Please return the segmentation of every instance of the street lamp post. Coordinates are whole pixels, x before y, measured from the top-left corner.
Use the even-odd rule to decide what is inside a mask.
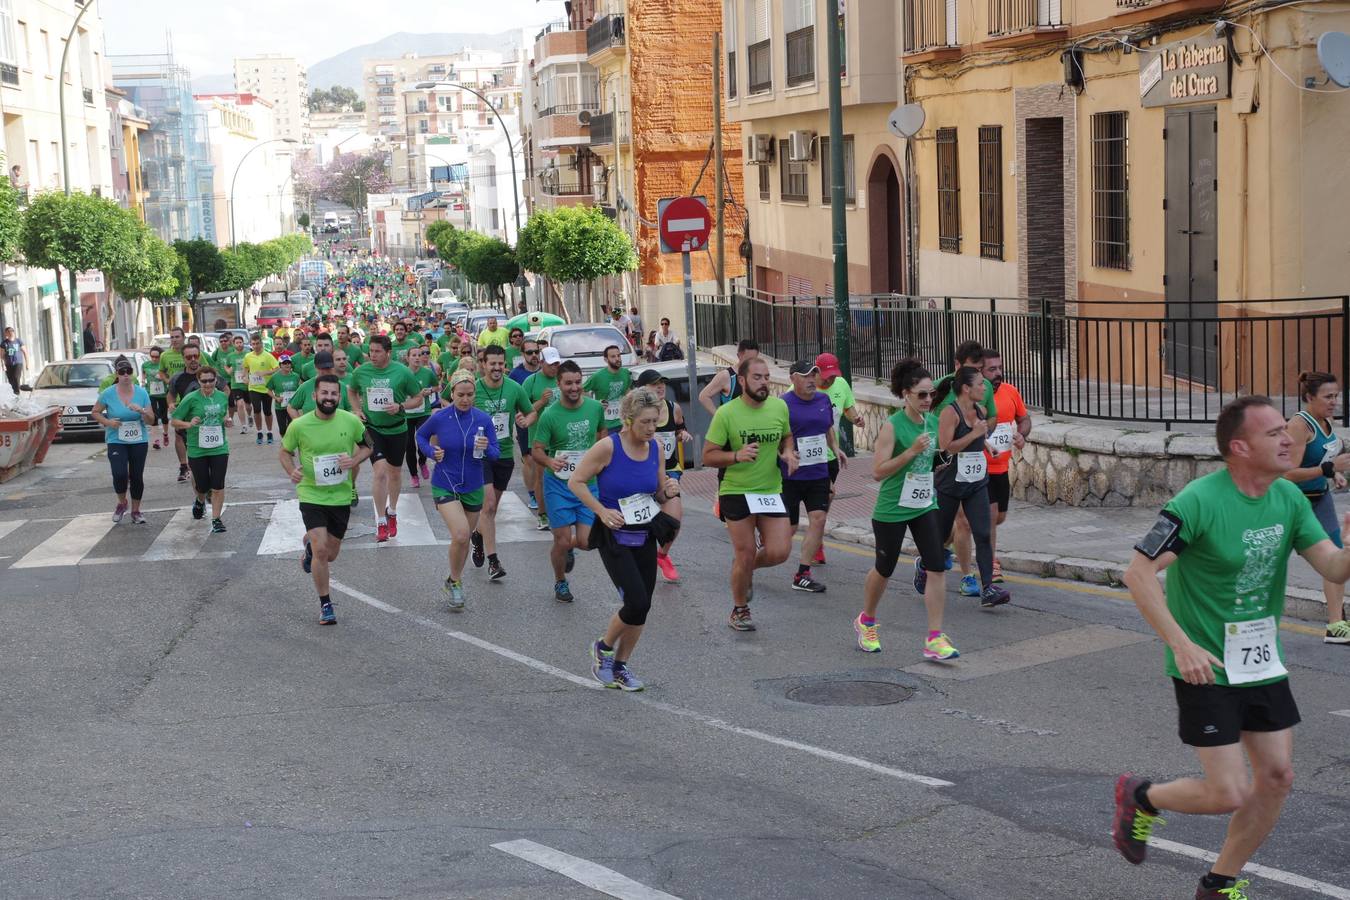
[[[57,86],[58,94],[64,193],[68,198],[72,193],[70,177],[69,152],[66,117],[66,94],[64,82],[70,48],[75,39],[79,25],[83,17],[95,5],[93,0],[84,5],[76,16],[69,31],[62,54]],[[69,281],[72,353],[72,358],[79,358],[82,354],[82,331],[81,324],[82,316],[75,272],[71,269],[68,273]]]
[[[266,140],[258,143],[247,151],[236,166],[232,177],[229,198],[231,241],[231,247],[237,246],[236,220],[235,213],[235,202],[234,198],[238,175],[244,162],[257,150],[266,145],[279,142],[291,144],[300,143],[296,138],[283,137]]]

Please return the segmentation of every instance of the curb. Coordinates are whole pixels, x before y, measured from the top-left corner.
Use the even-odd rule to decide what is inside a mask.
[[[1122,588],[1125,565],[1121,562],[1020,551],[1004,551],[999,553],[999,559],[1004,570],[1043,578],[1050,578]],[[1321,591],[1292,587],[1286,589],[1285,617],[1322,625],[1326,622],[1326,603]],[[827,522],[825,536],[833,540],[875,548],[875,539],[871,530],[848,524],[832,524]],[[917,556],[917,549],[907,537],[904,547],[905,552]]]

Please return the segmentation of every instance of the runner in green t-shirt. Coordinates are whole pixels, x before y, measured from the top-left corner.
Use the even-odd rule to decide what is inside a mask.
[[[534,431],[538,421],[538,417],[549,405],[558,401],[557,372],[562,360],[556,348],[543,348],[539,370],[524,378],[522,386],[535,414],[535,421],[526,429],[526,446],[532,448]],[[544,473],[541,467],[534,463],[533,454],[528,454],[532,464],[527,467],[525,473],[527,486],[537,501],[539,530],[548,530],[546,499],[543,490]]]
[[[161,354],[160,362],[161,368],[160,373],[161,379],[167,384],[187,367],[182,352],[185,346],[185,340],[183,328],[175,327],[170,330],[170,347]]]
[[[426,347],[416,346],[407,353],[409,370],[425,395],[421,405],[405,411],[409,440],[406,458],[412,489],[418,489],[422,480],[430,481],[431,473],[427,465],[428,458],[417,444],[415,437],[416,432],[437,407],[438,378],[429,361],[430,351]]]
[[[1298,551],[1325,580],[1342,583],[1350,577],[1350,551],[1336,549],[1297,486],[1282,476],[1296,466],[1285,419],[1267,397],[1247,396],[1224,405],[1216,422],[1216,442],[1226,467],[1192,481],[1166,505],[1150,531],[1138,542],[1124,579],[1141,613],[1165,644],[1165,670],[1171,678],[1179,710],[1179,738],[1197,749],[1204,776],[1157,784],[1127,773],[1116,781],[1113,835],[1116,847],[1130,863],[1142,863],[1161,810],[1204,815],[1235,810],[1224,844],[1195,896],[1207,898],[1236,893],[1238,875],[1272,829],[1293,782],[1293,727],[1301,720],[1289,683],[1280,629],[1290,551]],[[1166,593],[1156,575],[1166,571]]]
[[[159,424],[161,428],[161,437],[153,442],[152,447],[157,450],[169,446],[169,433],[167,405],[167,385],[160,377],[162,350],[158,347],[152,347],[149,353],[149,361],[141,366],[144,385],[150,398],[155,420],[151,427],[153,431],[154,424]]]
[[[350,367],[353,371],[364,362],[367,354],[363,344],[353,340],[350,328],[343,325],[339,330],[339,344],[337,349],[341,349],[346,353]]]
[[[408,326],[401,320],[394,325],[394,338],[391,347],[394,359],[398,362],[406,365],[408,352],[420,343],[409,335]]]
[[[623,396],[631,389],[633,378],[630,371],[622,367],[622,352],[618,346],[612,344],[604,350],[606,366],[590,375],[583,385],[583,389],[603,405],[605,417],[605,426],[609,431],[617,430],[621,424],[620,407]]]
[[[515,430],[517,425],[527,425],[535,419],[533,408],[520,384],[505,377],[505,355],[501,347],[490,345],[484,348],[484,374],[477,380],[474,406],[491,416],[500,450],[500,458],[485,464],[487,488],[476,530],[471,533],[472,561],[476,567],[481,567],[486,560],[489,566],[489,579],[494,581],[505,577],[506,572],[498,559],[495,526],[495,515],[502,496],[507,490],[514,470]]]
[[[984,348],[977,341],[965,341],[956,347],[956,368],[952,373],[945,375],[937,381],[935,387],[940,390],[950,382],[960,368],[968,366],[981,370],[984,357]],[[985,389],[981,403],[987,413],[986,418],[992,422],[996,422],[998,415],[997,406],[994,399],[995,387],[986,380]],[[955,400],[955,391],[949,391],[942,402],[932,412],[939,414]]]
[[[188,465],[193,477],[196,498],[192,507],[193,519],[201,519],[204,513],[206,497],[210,494],[212,509],[212,533],[222,533],[226,530],[221,518],[224,502],[224,491],[229,451],[226,422],[229,414],[228,396],[217,388],[219,376],[213,367],[202,367],[197,374],[198,389],[185,394],[174,408],[172,426],[185,430]]]
[[[243,362],[245,354],[243,335],[233,335],[228,348],[223,344],[218,356],[217,370],[221,381],[221,390],[225,390],[224,384],[228,382],[229,386],[228,391],[233,419],[227,425],[233,424],[233,420],[237,420],[240,425],[242,435],[248,432],[249,409],[246,378]]]
[[[301,377],[294,371],[294,358],[283,355],[279,362],[280,370],[269,377],[266,385],[274,400],[278,425],[282,438],[286,434],[291,418],[287,408],[289,403],[302,381]]]
[[[748,605],[752,595],[754,569],[781,564],[791,550],[791,526],[781,495],[780,457],[791,475],[799,465],[790,427],[788,406],[782,399],[770,396],[770,372],[767,362],[755,356],[742,361],[736,377],[743,394],[718,408],[707,433],[703,455],[704,465],[727,470],[719,486],[719,515],[726,523],[733,547],[734,558],[731,570],[732,610],[728,625],[738,631],[755,631]],[[756,532],[763,549],[756,547]]]
[[[336,620],[330,597],[330,565],[337,557],[349,523],[351,482],[356,466],[371,454],[365,427],[357,417],[338,408],[342,388],[336,375],[328,374],[316,378],[316,410],[295,420],[283,436],[280,462],[297,489],[301,516],[306,531],[301,566],[312,575],[321,606],[320,624],[334,624]],[[294,460],[298,452],[299,464]]]

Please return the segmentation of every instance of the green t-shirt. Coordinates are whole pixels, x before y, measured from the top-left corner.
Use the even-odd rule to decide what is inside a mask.
[[[516,413],[529,415],[532,408],[521,385],[509,378],[504,378],[501,387],[491,389],[481,377],[476,384],[475,406],[494,418],[502,460],[513,458],[515,442],[512,438],[515,426],[514,422]],[[504,426],[498,417],[502,415],[506,415]]]
[[[855,406],[855,397],[850,385],[844,378],[836,376],[828,389],[822,389],[830,399],[833,409],[835,433],[837,441],[839,428],[844,411]],[[835,452],[827,446],[827,462],[837,459]]]
[[[160,366],[166,377],[170,382],[178,374],[186,369],[185,361],[181,352],[173,349],[163,350],[160,359]]]
[[[228,454],[228,428],[224,427],[224,421],[228,413],[228,394],[217,389],[208,397],[200,390],[190,392],[181,399],[175,408],[173,418],[186,422],[196,418],[201,418],[201,424],[187,428],[186,444],[188,457],[193,458]],[[200,444],[202,427],[219,429],[219,446],[203,448]],[[347,497],[350,503],[350,490]]]
[[[558,404],[561,396],[557,383],[557,379],[546,375],[541,371],[532,374],[526,378],[522,386],[531,406],[541,398],[546,391],[552,390],[552,396],[549,403],[540,409],[540,416],[549,406]],[[535,424],[527,430],[527,443],[532,448],[539,422],[536,420]]]
[[[505,349],[505,368],[508,372],[516,366],[519,361],[523,356],[523,352],[518,348],[508,343]]]
[[[98,389],[100,393],[117,382],[117,375],[113,373],[103,377],[100,381]]]
[[[422,388],[435,388],[439,385],[436,373],[428,366],[427,366],[411,372],[414,378]],[[422,408],[409,411],[405,414],[410,418],[430,415],[433,410],[431,396],[423,399]]]
[[[998,414],[994,397],[995,391],[987,378],[984,382],[985,388],[983,402],[986,412],[986,418],[991,422],[997,422]],[[954,392],[949,392],[940,404],[932,410],[934,414],[940,414],[942,410],[951,405],[955,399]],[[935,385],[935,389],[939,389],[953,380],[955,374],[949,374],[939,379]]]
[[[350,342],[346,348],[340,347],[336,349],[342,349],[346,352],[349,363],[349,371],[353,371],[357,368],[365,361],[367,354],[366,349],[360,344],[356,342]]]
[[[146,389],[151,398],[165,398],[167,393],[167,386],[157,377],[161,367],[159,363],[147,362],[142,365],[142,373]]]
[[[781,493],[782,477],[778,461],[778,452],[783,436],[790,433],[788,406],[781,398],[770,396],[757,408],[750,408],[743,395],[718,408],[709,427],[706,440],[733,452],[750,443],[758,443],[758,452],[755,461],[737,463],[727,468],[719,487],[719,495],[754,493],[771,494]]]
[[[377,368],[371,363],[364,364],[351,374],[350,384],[362,398],[362,408],[372,429],[383,434],[396,434],[406,432],[406,420],[402,410],[396,408],[391,411],[375,410],[371,407],[372,399],[386,401],[390,406],[399,405],[421,390],[422,386],[407,367],[398,362],[389,362],[383,369]]]
[[[564,451],[585,452],[596,442],[598,433],[603,426],[603,407],[599,402],[583,395],[579,406],[571,410],[560,402],[552,404],[544,410],[536,426],[535,433],[531,439],[531,448],[537,443],[542,443],[547,455],[552,458]]]
[[[916,505],[900,506],[907,475],[911,473],[916,475],[931,474],[937,443],[938,417],[930,413],[925,414],[923,424],[915,423],[904,410],[900,408],[888,418],[896,433],[892,458],[900,455],[916,442],[921,434],[928,433],[930,437],[930,447],[881,483],[872,518],[884,522],[905,522],[937,509],[935,488],[931,481],[926,485],[929,503],[921,507],[916,504],[921,498],[917,490],[910,502]]]
[[[406,365],[407,357],[408,352],[420,344],[410,337],[400,341],[391,341],[391,352],[393,359]]]
[[[301,414],[312,412],[316,409],[316,403],[314,397],[317,376],[301,383],[292,397],[288,405],[292,409],[299,410]],[[347,391],[351,378],[350,372],[346,377],[340,378],[340,399],[339,408],[347,411],[351,409]]]
[[[316,457],[339,455],[351,455],[364,436],[365,426],[355,415],[340,409],[335,411],[331,419],[323,420],[314,413],[305,414],[291,422],[282,440],[283,449],[293,453],[299,451],[303,476],[297,487],[297,496],[301,502],[325,506],[347,506],[351,503],[352,490],[349,478],[345,475],[333,485],[316,485],[314,462]]]
[[[292,367],[296,374],[299,375],[302,381],[315,377],[316,371],[313,354],[307,356],[300,354],[296,354],[292,356]]]
[[[1252,498],[1240,492],[1226,467],[1190,482],[1163,508],[1181,520],[1178,536],[1186,545],[1166,571],[1166,599],[1169,610],[1188,638],[1223,662],[1225,658],[1225,637],[1237,631],[1237,624],[1274,617],[1276,650],[1282,664],[1284,657],[1278,626],[1285,606],[1287,570],[1291,550],[1302,551],[1328,537],[1301,491],[1288,479],[1278,478],[1261,498]],[[1181,678],[1172,650],[1166,649],[1166,672],[1174,678]],[[1276,682],[1288,676],[1281,675],[1241,684],[1258,686]],[[1230,684],[1226,669],[1214,669],[1217,685]]]
[[[510,331],[500,325],[494,330],[489,330],[485,328],[479,332],[476,339],[476,343],[480,347],[486,346],[492,344],[505,348],[509,342]]]
[[[286,405],[302,382],[300,376],[293,371],[289,374],[279,371],[269,378],[266,385],[271,392],[278,397],[282,405]]]
[[[441,370],[441,380],[443,384],[448,382],[450,376],[455,370],[458,365],[459,355],[448,351],[440,354],[437,360],[439,366]]]
[[[218,372],[225,377],[231,387],[242,389],[246,386],[246,382],[243,365],[243,359],[245,355],[244,351],[237,352],[230,350],[221,352],[218,357]]]
[[[605,427],[610,430],[617,430],[621,423],[619,412],[619,404],[623,397],[631,388],[633,379],[630,371],[621,367],[616,374],[606,367],[590,375],[583,384],[583,390],[589,393],[602,403],[605,411]]]
[[[243,365],[247,381],[247,390],[256,393],[267,393],[266,380],[273,372],[279,369],[279,363],[275,356],[265,351],[256,354],[251,351],[243,357]]]

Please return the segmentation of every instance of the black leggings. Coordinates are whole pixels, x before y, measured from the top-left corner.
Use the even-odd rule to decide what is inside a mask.
[[[114,490],[119,496],[126,493],[129,487],[132,501],[140,501],[144,492],[144,482],[143,477],[149,444],[143,442],[131,444],[107,444],[107,454],[112,472]]]
[[[197,457],[189,457],[188,464],[193,476],[194,486],[197,494],[204,495],[211,491],[217,491],[224,490],[229,458],[227,454],[214,455]]]
[[[290,416],[285,405],[277,405],[275,412],[277,425],[281,436],[285,436],[291,420]]]
[[[939,491],[938,496],[941,535],[944,541],[950,536],[959,509],[963,510],[975,544],[977,562],[982,588],[992,584],[994,552],[991,542],[991,526],[990,503],[987,487],[983,486],[966,498],[958,498]]]
[[[428,417],[409,418],[407,420],[409,440],[409,445],[406,452],[406,464],[411,477],[418,477],[419,473],[417,466],[427,462],[428,458],[421,450],[415,439],[415,434]]]
[[[264,423],[262,418],[273,413],[271,394],[259,392],[248,391],[249,403],[254,414],[256,430],[261,430]]]
[[[874,567],[879,574],[889,579],[894,571],[907,529],[914,540],[925,570],[935,573],[945,571],[945,555],[936,511],[930,511],[913,519],[901,522],[884,522],[872,519],[875,542],[875,556]]]
[[[612,547],[608,539],[600,541],[598,548],[599,555],[610,578],[619,590],[623,605],[618,614],[621,621],[630,626],[641,626],[645,624],[650,608],[657,577],[657,546],[655,540],[650,537],[640,548]]]

